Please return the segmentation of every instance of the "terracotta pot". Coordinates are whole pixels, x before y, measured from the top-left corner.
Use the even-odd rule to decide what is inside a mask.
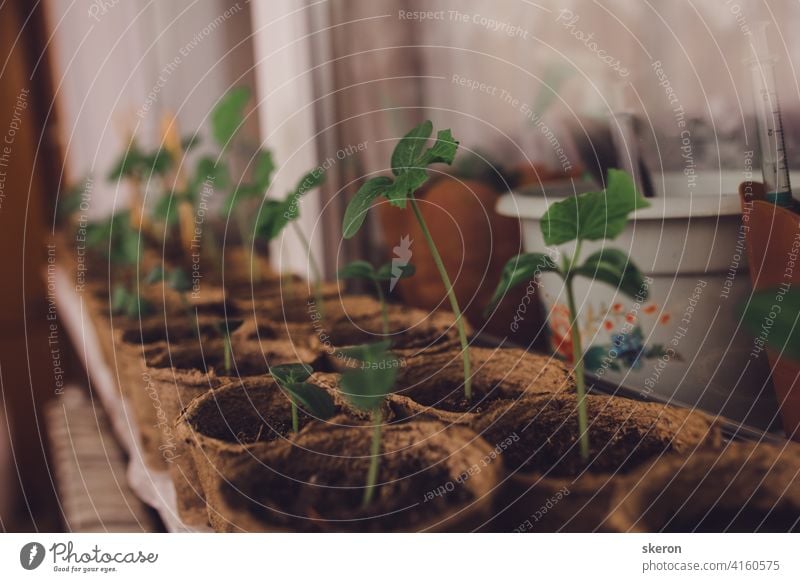
[[[788,283],[793,284],[800,283],[800,269],[787,269],[787,261],[794,260],[789,256],[796,253],[795,242],[800,233],[800,222],[798,214],[764,201],[764,187],[762,183],[746,182],[740,185],[739,190],[742,207],[742,222],[747,243],[747,255],[750,275],[755,290],[760,291]],[[779,406],[786,436],[800,442],[800,363],[771,349],[766,350],[770,366],[772,383]]]
[[[554,358],[516,349],[471,348],[473,377],[472,382],[473,396],[471,402],[465,402],[463,392],[464,374],[460,348],[456,349],[414,357],[404,361],[391,400],[392,406],[399,417],[408,418],[424,415],[449,423],[470,423],[496,401],[535,394],[549,394],[574,390],[574,379],[564,363]]]
[[[613,511],[608,520],[609,530],[622,532],[800,532],[800,446],[789,443],[781,445],[746,443],[732,443],[720,451],[698,451],[690,455],[665,457],[627,477],[610,502]]]
[[[366,508],[362,507],[363,490],[370,459],[371,426],[338,426],[311,424],[293,440],[239,459],[229,470],[231,477],[222,486],[222,500],[231,522],[244,531],[472,531],[490,517],[492,497],[500,475],[500,464],[483,463],[491,448],[466,427],[447,427],[439,422],[428,420],[385,425],[382,436],[380,464],[374,498]]]
[[[180,463],[182,487],[177,488],[179,507],[191,508],[194,519],[208,520],[217,531],[232,531],[236,528],[231,522],[220,497],[220,489],[228,478],[228,467],[242,457],[249,457],[260,450],[273,447],[291,436],[291,403],[269,375],[228,383],[195,399],[180,416],[177,425],[177,434],[188,453]],[[365,415],[352,409],[343,399],[338,387],[338,375],[318,374],[311,376],[310,382],[327,390],[333,395],[338,411],[343,414],[338,421],[347,424],[366,421]],[[314,419],[301,410],[299,416],[301,428]]]
[[[713,418],[701,413],[664,405],[605,396],[587,396],[590,451],[588,464],[582,460],[578,443],[577,398],[576,394],[561,394],[527,397],[511,403],[500,403],[490,412],[477,419],[473,426],[503,459],[507,474],[490,529],[502,531],[590,531],[600,528],[609,512],[608,500],[623,475],[662,456],[672,454],[685,455],[699,449],[719,447],[721,440],[721,433]]]

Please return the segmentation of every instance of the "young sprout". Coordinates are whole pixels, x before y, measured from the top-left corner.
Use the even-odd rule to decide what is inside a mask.
[[[119,266],[123,281],[114,284],[110,306],[112,313],[125,315],[130,318],[137,318],[149,314],[154,310],[149,302],[139,296],[135,277],[141,256],[139,233],[131,225],[129,211],[121,211],[102,221],[90,223],[87,227],[86,244],[92,251],[106,258],[111,265]]]
[[[470,400],[472,396],[471,379],[471,361],[464,319],[455,293],[441,256],[423,217],[414,194],[428,179],[427,167],[431,164],[440,163],[452,164],[459,144],[453,137],[449,129],[439,131],[433,145],[425,149],[434,127],[430,121],[426,121],[412,130],[402,138],[395,148],[391,158],[393,178],[382,176],[371,178],[363,184],[347,207],[343,222],[343,233],[345,238],[352,238],[362,226],[369,208],[374,199],[383,196],[393,205],[402,208],[410,205],[423,233],[445,288],[455,319],[462,350],[465,399]]]
[[[162,265],[158,265],[149,273],[145,280],[146,283],[150,284],[163,281],[170,288],[178,293],[182,305],[187,315],[190,322],[193,322],[194,333],[199,335],[199,327],[196,310],[191,305],[187,297],[187,293],[192,289],[192,282],[181,268],[175,268],[169,271],[165,271]]]
[[[644,299],[648,296],[648,289],[642,274],[625,253],[619,250],[605,247],[589,256],[583,264],[579,265],[582,241],[614,240],[625,228],[630,213],[650,205],[636,190],[631,177],[623,171],[611,169],[608,173],[606,190],[586,193],[551,204],[542,219],[541,226],[545,245],[554,246],[576,241],[570,258],[565,254],[560,268],[548,255],[541,253],[525,253],[510,259],[504,268],[501,280],[486,310],[492,310],[510,289],[545,272],[555,273],[564,281],[570,317],[573,365],[576,377],[578,401],[578,416],[581,457],[588,461],[589,453],[588,421],[585,398],[584,354],[578,320],[578,312],[573,290],[574,278],[580,276],[607,283],[629,297]]]
[[[327,419],[335,414],[335,405],[332,397],[327,391],[307,381],[313,372],[311,366],[299,363],[272,366],[269,370],[274,379],[288,395],[291,405],[291,413],[292,429],[296,434],[299,430],[298,402],[306,412],[319,419]]]
[[[235,331],[243,324],[243,320],[239,319],[234,319],[224,318],[219,320],[215,324],[216,330],[223,339],[224,351],[224,367],[225,373],[228,377],[233,374],[232,355],[232,351],[231,333]]]
[[[392,272],[392,262],[383,265],[376,270],[370,263],[360,260],[356,260],[339,270],[337,275],[339,279],[364,279],[372,282],[381,304],[381,308],[383,324],[383,332],[386,337],[390,334],[388,314],[388,307],[382,285],[385,282],[413,276],[415,270],[414,266],[410,263],[400,267],[400,272],[396,274]]]
[[[352,406],[372,414],[373,432],[370,451],[371,456],[362,503],[363,508],[368,506],[373,497],[378,474],[381,446],[381,433],[383,420],[382,409],[386,397],[393,389],[397,374],[399,362],[388,350],[391,342],[383,341],[378,343],[368,344],[342,350],[344,356],[362,362],[359,368],[350,368],[342,376],[341,382],[342,394]]]
[[[319,314],[323,316],[322,273],[311,251],[310,244],[298,223],[300,198],[308,192],[320,186],[324,180],[324,173],[320,167],[309,172],[299,180],[296,186],[287,196],[284,200],[265,199],[262,207],[256,219],[256,234],[269,242],[277,238],[286,226],[291,223],[298,237],[305,248],[314,278],[314,291]]]

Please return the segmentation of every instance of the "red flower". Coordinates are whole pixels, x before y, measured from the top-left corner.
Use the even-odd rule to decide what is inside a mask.
[[[609,320],[605,320],[604,324],[604,328],[608,331],[611,331],[614,327],[614,323]]]
[[[666,324],[670,321],[671,317],[670,314],[666,313],[668,314],[663,314],[659,320],[661,324]]]
[[[657,311],[657,307],[654,303],[649,305],[645,306],[642,311],[646,314],[652,314],[656,312]]]
[[[623,309],[623,305],[620,303],[616,303],[612,305],[612,310],[616,313],[620,313]]]
[[[625,318],[627,322],[632,324],[636,322],[636,318],[635,315],[629,313],[629,314],[626,315]]]

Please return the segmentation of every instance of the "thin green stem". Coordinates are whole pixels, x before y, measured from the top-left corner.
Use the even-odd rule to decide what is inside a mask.
[[[294,433],[299,433],[299,421],[298,408],[294,398],[290,396],[291,408],[292,425],[292,429]]]
[[[458,332],[461,345],[464,371],[464,387],[466,400],[471,400],[472,396],[471,367],[471,359],[464,321],[454,290],[439,252],[421,213],[416,200],[412,193],[409,198],[412,209],[424,235],[441,278],[445,286],[451,307],[454,313]]]
[[[260,264],[256,261],[254,245],[254,239],[250,235],[246,218],[241,210],[237,208],[235,212],[236,216],[238,229],[240,234],[241,245],[247,256],[251,273],[255,282],[261,282],[261,275]]]
[[[381,286],[381,282],[376,279],[372,279],[381,305],[382,322],[383,332],[384,336],[388,337],[390,333],[390,330],[388,314],[388,307],[386,299]]]
[[[315,259],[311,250],[310,243],[297,222],[293,220],[292,225],[297,235],[305,249],[315,282],[314,283],[314,292],[318,310],[322,319],[324,316],[324,308],[321,288],[322,280],[321,271]]]
[[[193,324],[193,332],[196,337],[199,337],[200,330],[199,329],[199,324],[196,311],[192,307],[187,298],[185,292],[180,292],[179,295],[182,305],[187,314],[190,324]]]
[[[224,364],[226,375],[230,376],[232,372],[232,346],[230,336],[231,335],[225,332],[224,343]]]
[[[374,495],[374,491],[378,476],[379,462],[379,457],[381,446],[381,435],[383,419],[380,407],[373,415],[373,421],[374,425],[370,453],[371,457],[368,471],[366,487],[364,493],[362,507],[367,507],[370,503]]]
[[[588,419],[586,405],[586,393],[583,351],[580,331],[578,321],[578,313],[574,296],[573,285],[573,275],[572,270],[576,265],[580,252],[581,242],[578,240],[569,269],[564,275],[565,279],[567,298],[570,315],[574,374],[576,375],[576,383],[578,402],[578,424],[581,456],[584,461],[588,461],[590,448],[589,446]]]

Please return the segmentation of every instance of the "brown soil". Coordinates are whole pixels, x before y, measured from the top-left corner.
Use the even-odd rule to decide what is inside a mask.
[[[412,350],[411,356],[419,352],[436,348],[441,349],[458,345],[458,334],[452,314],[441,312],[428,313],[422,310],[391,304],[388,309],[388,318],[391,342],[393,349]],[[368,311],[362,315],[347,314],[350,316],[335,321],[330,325],[325,325],[332,345],[339,347],[353,346],[385,339],[383,328],[383,318],[378,304],[378,311]]]
[[[237,382],[218,389],[193,411],[188,420],[193,429],[204,436],[230,443],[249,444],[260,442],[267,442],[287,437],[292,433],[291,416],[291,404],[288,398],[271,378],[259,378]],[[313,419],[299,409],[299,423],[301,428]]]
[[[611,519],[615,531],[680,532],[800,532],[800,446],[790,443],[781,446],[749,443],[732,443],[722,451],[703,451],[687,456],[665,458],[628,478],[626,487],[621,488],[611,506],[618,508]]]
[[[429,421],[384,426],[381,465],[373,502],[366,509],[361,506],[368,465],[372,427],[326,427],[323,432],[313,423],[295,439],[294,443],[272,449],[266,457],[256,462],[244,458],[232,472],[231,482],[222,489],[230,504],[247,512],[267,529],[289,529],[293,531],[410,531],[427,528],[474,499],[477,493],[493,489],[497,476],[492,467],[459,485],[454,480],[468,467],[479,461],[487,450],[485,442],[477,446],[467,444],[473,437],[471,432],[461,427],[442,432],[444,425]],[[444,495],[426,497],[426,492],[454,483]]]
[[[173,368],[177,371],[197,371],[203,374],[209,373],[219,377],[228,376],[237,377],[260,376],[268,374],[269,366],[273,365],[296,362],[313,364],[319,356],[309,350],[283,341],[266,341],[258,343],[249,343],[241,342],[234,345],[233,356],[233,369],[230,374],[226,373],[224,366],[224,346],[222,339],[203,341],[202,351],[195,346],[180,346],[162,352],[147,363],[155,368]]]
[[[476,420],[474,427],[489,443],[499,443],[514,435],[519,438],[503,452],[504,463],[510,472],[533,471],[551,477],[576,476],[587,468],[592,474],[627,473],[644,463],[671,452],[685,453],[702,444],[719,444],[720,435],[712,420],[704,414],[654,403],[645,403],[616,397],[598,396],[587,396],[589,426],[590,458],[588,464],[581,459],[578,442],[577,396],[573,394],[560,394],[529,397],[514,402],[499,404],[493,411]]]
[[[485,348],[471,348],[473,377],[472,382],[473,395],[470,402],[465,399],[463,390],[464,374],[460,348],[408,359],[399,374],[395,392],[409,398],[420,405],[450,412],[482,412],[494,401],[529,394],[551,393],[573,389],[574,384],[567,368],[558,360],[516,349],[497,350]]]

